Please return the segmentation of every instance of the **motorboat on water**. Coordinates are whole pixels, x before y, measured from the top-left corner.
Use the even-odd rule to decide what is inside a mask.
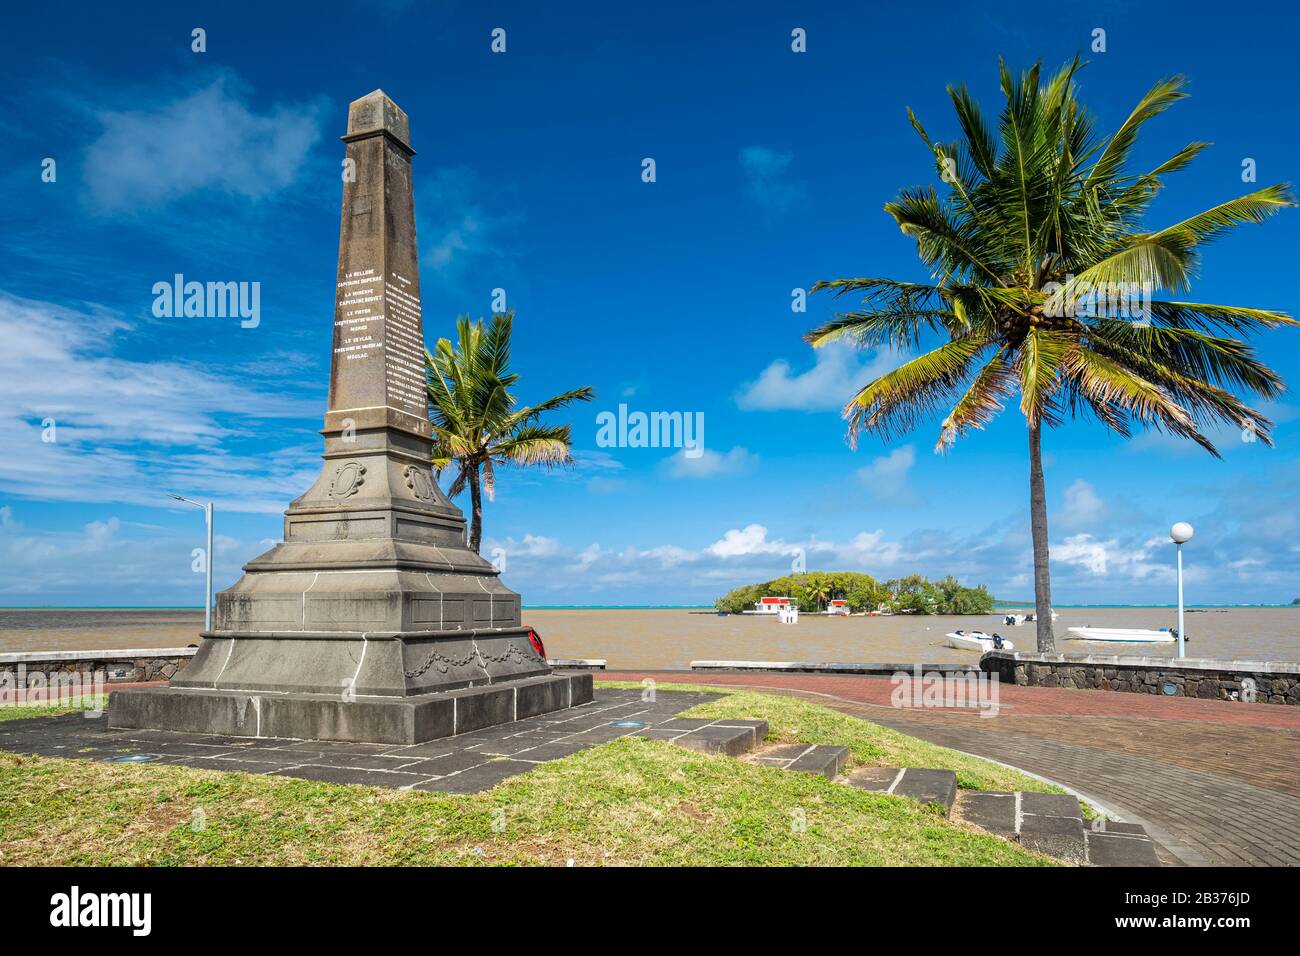
[[[1134,629],[1084,626],[1066,628],[1073,636],[1064,639],[1073,640],[1112,643],[1173,643],[1176,639],[1176,633],[1167,628],[1155,629]]]
[[[1018,613],[1004,614],[1003,623],[1007,626],[1017,626],[1027,623],[1035,623],[1037,619],[1035,613],[1020,614]],[[1053,610],[1050,617],[1054,621],[1059,618],[1059,614]]]
[[[1014,650],[1014,644],[995,633],[991,634],[975,630],[958,630],[947,634],[946,646],[961,649],[974,650],[984,652],[994,650]]]

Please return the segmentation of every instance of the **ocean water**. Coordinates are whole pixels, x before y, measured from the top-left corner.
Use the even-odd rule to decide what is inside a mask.
[[[720,617],[697,608],[524,608],[523,620],[541,633],[551,657],[607,658],[610,668],[684,668],[697,659],[872,662],[975,662],[978,653],[944,647],[945,633],[959,628],[997,631],[1023,651],[1035,649],[1035,626],[1004,627],[1001,614],[982,616],[909,616],[833,618],[803,615],[796,625],[782,625],[773,618],[735,615]],[[203,617],[202,610],[169,608],[14,608],[0,610],[0,652],[172,647],[198,643]],[[1300,662],[1300,607],[1232,607],[1189,607],[1186,619],[1188,657]],[[1055,627],[1059,652],[1174,656],[1174,645],[1113,645],[1069,640],[1069,626],[1174,627],[1176,611],[1168,607],[1060,607]]]

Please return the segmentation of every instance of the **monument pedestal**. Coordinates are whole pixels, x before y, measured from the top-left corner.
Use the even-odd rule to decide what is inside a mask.
[[[590,702],[591,675],[552,676],[539,638],[521,624],[519,596],[501,583],[496,569],[465,544],[465,517],[443,494],[431,472],[432,432],[428,411],[407,116],[381,90],[350,103],[329,400],[324,426],[324,466],[318,480],[285,511],[284,541],[244,566],[244,577],[217,597],[215,619],[190,665],[166,688],[115,691],[110,701],[110,727],[412,744]]]
[[[492,685],[400,697],[358,696],[344,699],[337,694],[277,693],[198,688],[162,687],[115,691],[111,697],[110,726],[116,728],[145,728],[238,736],[333,740],[399,744],[411,744],[462,734],[590,702],[593,698],[591,674],[550,674]]]

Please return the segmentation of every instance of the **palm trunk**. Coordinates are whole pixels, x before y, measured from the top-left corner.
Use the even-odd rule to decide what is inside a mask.
[[[1049,563],[1049,538],[1045,486],[1041,455],[1041,421],[1029,427],[1030,481],[1030,509],[1033,550],[1036,609],[1037,641],[1038,651],[1045,654],[1056,653],[1053,629]]]
[[[471,516],[469,542],[469,548],[477,554],[480,550],[482,527],[482,507],[479,466],[475,465],[469,472],[469,486],[471,498]]]

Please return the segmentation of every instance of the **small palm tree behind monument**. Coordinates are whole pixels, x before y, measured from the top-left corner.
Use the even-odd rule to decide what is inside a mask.
[[[511,391],[520,377],[509,369],[513,312],[493,315],[490,325],[462,316],[457,321],[457,344],[441,338],[432,352],[425,352],[431,422],[433,429],[433,467],[439,474],[454,462],[459,467],[447,494],[454,498],[468,486],[471,498],[469,548],[479,552],[482,535],[482,494],[494,501],[495,464],[553,467],[571,464],[571,426],[544,424],[539,420],[544,413],[595,397],[594,389],[586,386],[554,397],[533,406],[515,407],[516,400]]]
[[[1283,380],[1237,337],[1263,328],[1300,324],[1281,312],[1259,308],[1180,301],[1198,267],[1201,247],[1244,223],[1256,223],[1294,203],[1288,184],[1264,187],[1162,229],[1146,232],[1140,223],[1164,176],[1184,169],[1208,144],[1194,141],[1149,171],[1129,169],[1140,127],[1185,96],[1181,76],[1156,82],[1110,138],[1097,137],[1092,117],[1075,97],[1079,58],[1043,81],[1038,65],[1016,77],[1000,63],[1000,84],[1006,103],[992,128],[964,86],[947,88],[963,135],[951,144],[933,140],[909,109],[908,114],[946,187],[942,196],[931,186],[909,188],[885,206],[933,272],[930,284],[867,277],[820,282],[813,289],[864,294],[863,307],[841,314],[805,336],[815,348],[840,340],[864,347],[916,348],[933,336],[943,343],[864,385],[843,409],[852,446],[864,429],[889,439],[946,410],[936,450],[945,450],[971,429],[984,427],[1016,393],[1028,427],[1031,523],[1039,651],[1055,650],[1051,613],[1046,496],[1041,459],[1041,430],[1088,414],[1125,437],[1136,428],[1151,427],[1190,439],[1218,457],[1206,426],[1229,424],[1268,444],[1271,421],[1236,398],[1235,391],[1271,400],[1283,392]]]

